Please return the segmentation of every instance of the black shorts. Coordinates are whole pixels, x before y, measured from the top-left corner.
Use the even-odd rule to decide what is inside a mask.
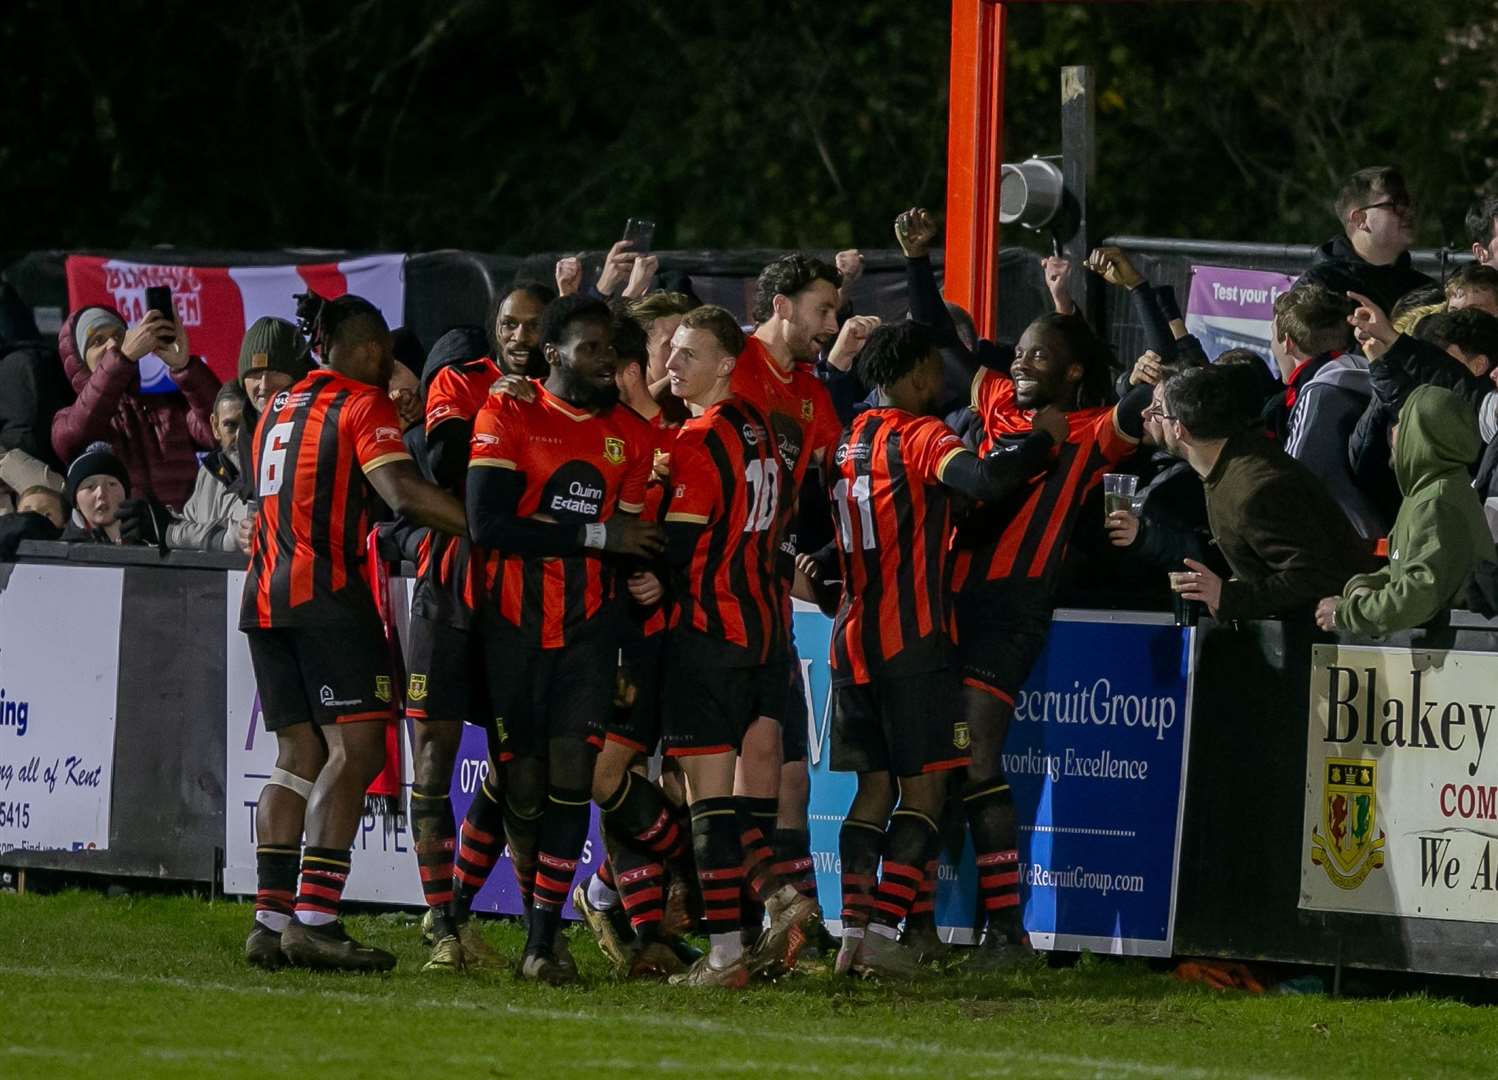
[[[875,676],[870,683],[840,685],[833,689],[834,707],[831,734],[830,769],[844,772],[886,772],[898,777],[963,767],[970,764],[970,735],[963,719],[958,676],[953,668],[904,676]]]
[[[700,650],[682,646],[680,635],[673,635],[667,645],[663,673],[663,726],[661,742],[666,756],[685,756],[740,750],[747,728],[761,716],[783,723],[790,674],[788,661],[782,657],[757,666],[726,666],[708,662]]]
[[[391,719],[391,673],[388,649],[382,626],[377,622],[354,622],[338,626],[245,630],[267,731],[276,732],[305,722],[322,725]]]
[[[477,625],[487,673],[489,696],[501,762],[517,757],[546,758],[549,739],[576,738],[601,748],[615,693],[619,650],[612,623],[598,627],[567,646],[551,650],[527,647],[514,627],[491,611],[481,612]]]
[[[781,720],[783,763],[791,763],[807,760],[808,754],[808,704],[802,666],[793,646],[789,662],[787,697]]]
[[[645,755],[654,754],[661,737],[663,664],[665,654],[664,643],[668,635],[662,631],[645,637],[636,626],[629,626],[623,633],[620,643],[620,687],[624,700],[616,696],[606,734],[607,741],[619,743]]]
[[[487,728],[492,720],[483,651],[479,635],[441,620],[413,614],[409,626],[407,662],[406,716],[418,720],[461,721]]]
[[[958,635],[958,658],[962,685],[976,688],[1012,705],[1016,695],[1030,675],[1048,639],[1053,612],[1053,595],[1046,585],[1024,581],[996,581],[973,586],[957,594],[955,605]]]

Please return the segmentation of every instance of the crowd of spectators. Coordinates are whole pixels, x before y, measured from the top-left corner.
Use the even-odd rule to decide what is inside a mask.
[[[1136,358],[1118,358],[1114,385],[1087,389],[1096,397],[1119,397],[1143,383],[1155,387],[1140,451],[1126,468],[1140,477],[1131,509],[1092,514],[1077,530],[1063,588],[1072,603],[1130,605],[1193,601],[1218,619],[1313,618],[1324,628],[1379,635],[1428,623],[1455,605],[1493,611],[1498,508],[1498,195],[1481,199],[1467,215],[1472,257],[1437,282],[1411,265],[1416,205],[1398,169],[1383,166],[1353,173],[1334,198],[1340,232],[1316,249],[1310,268],[1275,301],[1268,355],[1240,347],[1210,358],[1187,328],[1173,291],[1147,282],[1125,251],[1099,247],[1079,269],[1058,255],[1041,262],[1057,316],[1093,334],[1071,300],[1070,278],[1085,271],[1124,291],[1148,347]],[[236,380],[224,385],[192,351],[181,322],[151,311],[133,326],[109,307],[85,307],[65,320],[54,346],[42,340],[25,306],[7,285],[0,299],[0,516],[0,556],[28,537],[228,552],[238,551],[254,507],[253,478],[246,475],[256,421],[273,397],[306,375],[318,361],[293,322],[262,317],[245,332]],[[554,297],[583,291],[611,301],[639,327],[639,384],[622,388],[628,403],[648,415],[681,408],[666,386],[669,343],[683,316],[698,305],[690,280],[620,242],[592,281],[578,258],[560,259],[552,282],[524,282],[496,297],[483,327],[455,327],[428,354],[410,332],[399,333],[390,392],[410,442],[423,442],[423,397],[437,369],[490,356],[504,374],[537,374],[540,313]],[[964,381],[975,366],[1008,371],[1013,345],[979,340],[966,311],[941,303],[924,246],[907,249],[911,318],[953,328],[942,354],[949,374],[948,421],[961,435],[975,430]],[[846,424],[871,401],[856,369],[859,347],[880,321],[850,303],[863,258],[853,250],[838,253],[840,308],[818,367]],[[174,391],[141,393],[139,362],[150,353],[165,362]]]

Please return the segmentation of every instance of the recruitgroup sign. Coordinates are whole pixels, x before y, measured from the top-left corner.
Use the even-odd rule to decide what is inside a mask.
[[[1019,825],[1019,854],[1024,924],[1036,948],[1166,956],[1171,952],[1195,657],[1195,630],[1177,627],[1169,616],[1135,613],[1057,612],[1047,646],[1017,701],[1002,764],[1013,791]],[[829,621],[798,609],[795,629],[807,686],[812,795],[812,836],[822,904],[831,917],[838,891],[837,831],[855,791],[854,777],[826,770],[830,713],[826,652]],[[944,939],[970,943],[978,900],[971,842],[967,840],[959,857],[943,851],[935,910]]]
[[[1385,647],[1319,645],[1313,646],[1300,904],[1307,909],[1495,923],[1498,917],[1498,654]]]

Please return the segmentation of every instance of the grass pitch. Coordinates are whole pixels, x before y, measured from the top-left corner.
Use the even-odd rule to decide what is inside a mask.
[[[707,1077],[1130,1077],[1416,1077],[1492,1075],[1498,1070],[1498,1010],[1421,996],[1368,1000],[1226,994],[1183,985],[1139,962],[1085,958],[1073,968],[984,977],[945,976],[899,987],[806,975],[737,994],[613,982],[583,930],[572,938],[586,985],[558,990],[522,983],[509,975],[427,976],[414,917],[353,917],[353,934],[397,953],[401,965],[388,977],[255,972],[240,960],[252,910],[246,903],[70,892],[49,896],[0,894],[0,1078],[171,1077],[324,1078],[660,1076]],[[523,940],[514,924],[488,923],[490,941],[513,956]]]

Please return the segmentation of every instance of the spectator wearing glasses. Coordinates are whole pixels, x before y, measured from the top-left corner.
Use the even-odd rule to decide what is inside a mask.
[[[1311,266],[1296,285],[1315,282],[1339,293],[1357,292],[1374,300],[1386,312],[1402,296],[1413,289],[1432,283],[1432,279],[1412,267],[1409,250],[1414,240],[1417,219],[1416,208],[1400,169],[1388,165],[1361,169],[1345,181],[1333,206],[1344,233],[1327,241],[1317,250]]]

